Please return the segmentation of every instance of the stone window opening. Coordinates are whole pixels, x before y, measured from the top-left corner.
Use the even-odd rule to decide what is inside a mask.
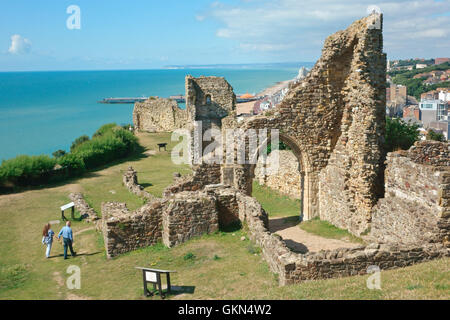
[[[211,95],[207,94],[209,95],[206,95],[205,100],[205,104],[210,105],[212,101],[211,99]]]

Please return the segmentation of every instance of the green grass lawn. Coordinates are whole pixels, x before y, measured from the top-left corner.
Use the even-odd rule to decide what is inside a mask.
[[[301,204],[300,200],[294,199],[287,196],[281,194],[265,186],[260,185],[257,181],[253,181],[252,190],[252,196],[256,198],[261,204],[266,212],[272,217],[289,217],[294,216],[299,217],[301,210]]]
[[[106,259],[101,233],[94,230],[92,225],[77,220],[73,224],[75,249],[79,254],[76,258],[62,259],[62,245],[56,242],[52,251],[52,258],[45,260],[45,248],[41,243],[41,231],[44,223],[60,218],[59,206],[69,201],[67,195],[74,191],[82,191],[95,209],[99,210],[102,201],[125,201],[132,210],[142,205],[142,200],[129,193],[121,184],[123,171],[131,164],[138,172],[139,181],[152,194],[160,196],[163,189],[172,182],[172,172],[190,173],[189,167],[172,165],[169,152],[162,151],[150,156],[135,156],[67,183],[19,193],[0,196],[0,299],[158,299],[160,297],[144,298],[142,294],[142,276],[136,265],[177,270],[171,279],[173,285],[183,287],[187,293],[169,296],[172,299],[450,299],[449,259],[442,259],[402,269],[381,272],[381,290],[368,290],[365,283],[369,275],[307,282],[279,288],[275,275],[270,272],[257,247],[248,240],[240,241],[241,236],[246,236],[245,230],[217,233],[197,238],[174,248],[169,249],[160,244],[125,254],[111,260]],[[298,201],[288,199],[266,190],[254,188],[254,195],[263,195],[263,205],[270,215],[287,216],[298,215],[300,206]],[[66,268],[71,265],[79,266],[81,271],[81,289],[69,290],[65,283],[69,275]],[[142,134],[139,140],[144,147],[155,149],[157,142],[170,141],[170,134]],[[62,224],[52,226],[55,232],[59,232]]]

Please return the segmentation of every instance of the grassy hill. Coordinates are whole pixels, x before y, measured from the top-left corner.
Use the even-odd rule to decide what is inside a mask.
[[[41,231],[45,222],[60,219],[59,207],[69,201],[67,195],[74,191],[83,192],[89,202],[98,213],[102,201],[125,201],[132,210],[142,205],[142,200],[131,194],[121,185],[123,171],[131,164],[138,172],[139,182],[152,194],[160,196],[164,188],[172,182],[173,172],[190,173],[188,166],[176,166],[170,161],[170,151],[157,152],[156,142],[169,142],[168,150],[174,145],[170,140],[170,134],[140,134],[139,143],[145,147],[145,152],[65,183],[19,193],[0,196],[0,299],[158,299],[160,297],[144,298],[142,294],[142,276],[136,266],[150,266],[177,270],[172,279],[173,285],[181,287],[183,293],[172,295],[171,299],[450,299],[449,259],[442,259],[410,267],[381,273],[381,290],[370,290],[365,286],[368,275],[336,279],[305,282],[298,285],[279,287],[275,275],[271,273],[258,248],[247,239],[242,242],[241,237],[246,235],[246,231],[220,232],[198,238],[171,249],[160,244],[125,254],[111,260],[106,259],[102,236],[89,223],[74,221],[74,249],[80,254],[76,258],[62,259],[62,245],[55,242],[50,259],[45,259],[45,248],[41,243]],[[259,188],[254,193],[271,215],[294,215],[298,213],[299,202]],[[68,277],[67,269],[71,264],[81,268],[81,290],[69,290],[65,284]],[[53,231],[58,232],[63,225],[53,225]]]

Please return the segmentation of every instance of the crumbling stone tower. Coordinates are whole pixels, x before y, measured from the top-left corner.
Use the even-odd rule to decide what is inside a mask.
[[[239,126],[244,129],[279,129],[281,141],[289,145],[299,160],[303,187],[302,203],[304,219],[319,217],[359,235],[367,230],[370,225],[372,210],[378,199],[383,193],[383,165],[385,154],[382,148],[385,130],[385,84],[386,56],[383,52],[382,23],[382,15],[374,13],[367,17],[355,22],[344,31],[340,31],[327,38],[320,58],[307,77],[301,82],[292,87],[279,107],[263,115],[248,119]],[[229,165],[222,168],[224,182],[250,194],[254,165]]]
[[[186,107],[191,121],[190,126],[192,131],[194,121],[201,121],[202,125],[202,135],[209,129],[213,128],[221,130],[222,126],[222,119],[228,116],[234,115],[236,104],[236,97],[230,84],[222,77],[206,77],[202,76],[197,79],[189,75],[185,79]],[[201,151],[203,151],[210,142],[202,141]]]

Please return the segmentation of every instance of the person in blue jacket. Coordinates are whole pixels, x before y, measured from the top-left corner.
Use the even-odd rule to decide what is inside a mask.
[[[61,235],[63,237],[64,253],[64,259],[67,259],[67,248],[69,248],[72,256],[75,257],[76,255],[76,251],[75,253],[72,246],[73,244],[73,235],[71,227],[71,222],[67,220],[66,226],[64,226],[61,230],[58,235],[58,239],[60,239]]]

